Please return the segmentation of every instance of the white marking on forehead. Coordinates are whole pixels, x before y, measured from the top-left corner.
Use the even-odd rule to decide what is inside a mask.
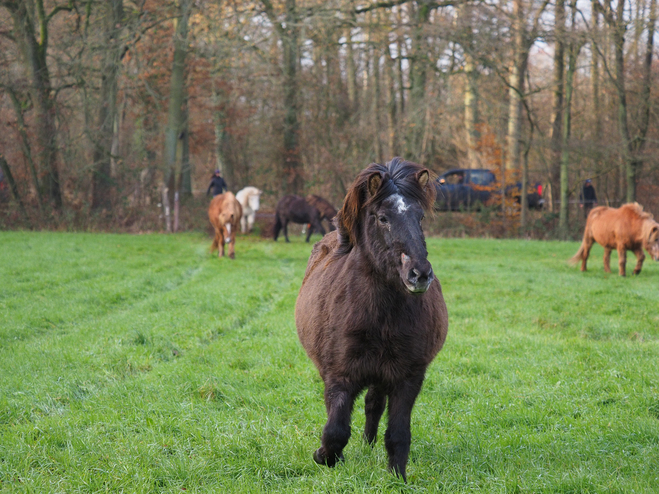
[[[401,214],[408,210],[408,206],[405,202],[403,197],[399,194],[396,194],[391,196],[392,202],[393,200],[397,208],[398,213]]]

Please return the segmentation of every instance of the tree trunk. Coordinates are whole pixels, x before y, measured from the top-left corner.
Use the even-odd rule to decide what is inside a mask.
[[[45,181],[40,183],[41,188],[39,196],[47,196],[51,201],[56,209],[61,208],[62,200],[57,162],[57,151],[55,117],[55,94],[52,90],[47,62],[48,36],[48,23],[51,17],[46,15],[43,4],[43,0],[35,0],[36,24],[25,2],[12,3],[8,5],[12,15],[14,27],[16,34],[15,38],[23,57],[29,75],[31,80],[29,88],[35,113],[36,131],[36,137],[38,145],[39,166],[46,175]],[[39,30],[39,37],[38,41],[34,30],[35,24]]]
[[[407,139],[407,152],[414,159],[419,160],[420,156],[425,127],[426,106],[425,102],[428,64],[427,47],[424,35],[425,27],[429,19],[431,8],[429,1],[419,1],[414,11],[412,4],[408,4],[410,8],[410,17],[414,17],[414,23],[412,29],[412,54],[409,71],[410,77],[410,86],[408,116],[409,129]]]
[[[388,145],[389,157],[394,157],[399,155],[397,126],[397,110],[396,94],[394,82],[394,61],[390,55],[388,46],[386,46],[386,40],[383,48],[384,54],[384,64],[383,68],[385,77],[384,78],[386,104]]]
[[[302,165],[299,153],[299,136],[298,103],[297,95],[298,91],[297,74],[298,56],[298,20],[295,0],[286,0],[286,29],[286,34],[282,40],[284,52],[284,104],[285,110],[284,133],[284,173],[286,178],[284,188],[288,193],[299,194],[303,191]]]
[[[569,142],[571,131],[571,104],[574,91],[574,76],[576,72],[578,56],[582,45],[576,40],[572,39],[569,45],[569,60],[565,83],[565,107],[563,115],[560,172],[560,199],[559,222],[559,231],[562,239],[567,239],[568,233],[569,175]],[[576,31],[576,0],[573,0],[571,4],[572,17],[571,22],[573,38]]]
[[[176,163],[178,142],[184,128],[184,104],[185,90],[184,86],[185,76],[185,60],[187,52],[188,23],[192,7],[192,0],[179,0],[179,16],[176,22],[174,38],[174,53],[170,84],[170,89],[167,126],[165,132],[164,169],[163,177],[165,190],[172,193],[176,191],[177,181],[176,172]],[[171,225],[168,225],[168,231],[171,231]]]
[[[37,198],[37,203],[40,209],[41,209],[43,201],[42,192],[42,188],[40,184],[37,168],[33,158],[30,143],[25,124],[22,105],[13,89],[8,88],[8,93],[13,104],[18,124],[19,135],[21,136],[21,146],[29,168],[30,174],[32,178],[34,190]]]
[[[15,181],[9,165],[1,152],[0,155],[0,168],[3,172],[9,184],[12,194],[19,205],[19,206],[24,216],[26,214],[24,204],[20,195],[17,185]]]
[[[552,123],[550,140],[551,156],[550,179],[555,190],[559,189],[561,169],[561,145],[563,141],[562,125],[563,125],[564,69],[565,33],[565,0],[557,0],[555,7],[555,21],[554,36],[555,38],[553,88],[553,99]],[[554,212],[554,204],[550,204],[550,210]]]
[[[514,49],[509,82],[509,113],[507,139],[507,152],[505,166],[506,170],[514,170],[519,169],[521,131],[521,120],[524,86],[524,75],[526,71],[528,56],[528,46],[525,36],[525,20],[522,0],[514,0],[514,17],[513,21],[514,41]]]
[[[479,120],[478,105],[479,96],[478,93],[478,74],[476,62],[472,53],[472,45],[474,37],[473,27],[473,15],[471,6],[466,3],[459,7],[459,15],[462,19],[461,28],[466,29],[466,38],[463,42],[464,56],[465,90],[464,88],[464,120],[467,148],[468,168],[481,168],[480,158],[477,149],[480,139],[480,133],[478,129]]]
[[[376,162],[383,163],[383,158],[382,145],[380,137],[380,62],[379,64],[380,57],[379,44],[377,44],[372,50],[373,85],[372,98],[372,109],[374,132],[374,152]]]
[[[114,182],[112,178],[112,151],[117,115],[117,109],[118,75],[123,47],[121,41],[121,33],[123,17],[123,0],[111,0],[103,4],[105,11],[105,32],[104,40],[105,50],[103,57],[101,88],[99,98],[96,132],[94,138],[92,182],[92,209],[110,209],[112,201]]]

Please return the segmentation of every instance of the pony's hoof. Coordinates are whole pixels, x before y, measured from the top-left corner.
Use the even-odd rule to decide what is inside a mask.
[[[320,465],[325,465],[329,467],[334,467],[337,461],[341,461],[341,462],[345,460],[343,453],[339,453],[338,455],[333,455],[332,454],[333,458],[331,458],[324,453],[321,447],[313,453],[313,458],[316,463]]]
[[[229,258],[231,259],[235,259],[235,254],[229,254]]]

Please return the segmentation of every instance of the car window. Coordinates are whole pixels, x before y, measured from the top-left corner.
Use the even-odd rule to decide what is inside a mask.
[[[445,179],[445,183],[453,185],[460,184],[464,182],[464,173],[462,172],[455,172],[445,175],[443,178]]]
[[[472,170],[470,174],[471,183],[478,185],[488,185],[495,180],[493,180],[493,175],[490,171],[484,170]]]

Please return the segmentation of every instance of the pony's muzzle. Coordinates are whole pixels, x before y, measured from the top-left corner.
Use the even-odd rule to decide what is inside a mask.
[[[432,268],[431,268],[425,273],[416,268],[409,270],[407,274],[406,286],[411,292],[418,293],[423,293],[428,290],[434,278],[434,274]]]
[[[406,287],[410,292],[417,293],[423,293],[427,291],[434,279],[434,273],[431,264],[425,259],[420,262],[413,263],[410,257],[404,253],[401,255],[402,273],[403,281]]]

